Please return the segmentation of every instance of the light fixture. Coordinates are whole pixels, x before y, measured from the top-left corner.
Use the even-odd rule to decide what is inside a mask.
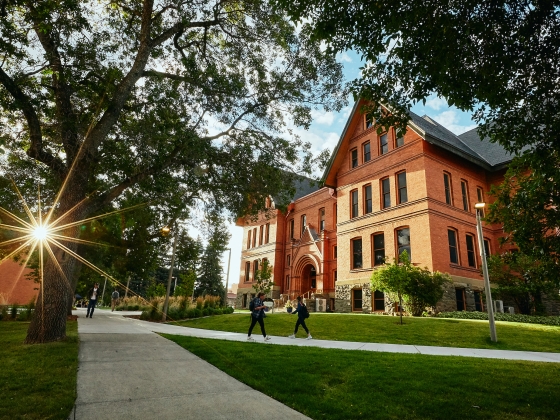
[[[485,203],[483,202],[479,203],[476,203],[475,206],[476,209],[484,209],[485,207]]]

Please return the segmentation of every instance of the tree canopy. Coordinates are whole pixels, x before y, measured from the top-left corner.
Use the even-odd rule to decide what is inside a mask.
[[[39,2],[12,0],[0,3],[0,142],[3,152],[1,173],[21,181],[28,198],[35,189],[33,178],[42,183],[46,200],[56,203],[54,217],[64,216],[69,223],[119,206],[126,192],[160,210],[163,221],[188,216],[188,209],[197,200],[210,202],[239,216],[269,195],[289,196],[290,173],[307,170],[315,160],[305,142],[290,133],[292,125],[308,127],[313,107],[338,108],[344,103],[340,88],[342,75],[340,65],[309,37],[309,25],[296,26],[265,0],[161,1],[106,1],[46,0]],[[40,300],[49,310],[38,307],[26,342],[56,341],[65,335],[65,307],[73,292],[66,279],[73,278],[77,263],[66,260],[61,249],[54,251],[62,270],[47,261]],[[75,237],[81,233],[74,227],[64,234]],[[74,252],[78,245],[69,242],[68,247]]]

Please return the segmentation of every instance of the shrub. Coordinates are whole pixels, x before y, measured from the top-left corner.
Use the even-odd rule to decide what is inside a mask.
[[[204,316],[202,314],[202,310],[200,309],[195,309],[194,312],[194,317],[196,318]]]
[[[526,323],[560,326],[560,317],[535,316],[518,314],[495,313],[495,320],[500,321]],[[442,312],[437,315],[437,317],[444,318],[467,319],[488,320],[488,314],[484,312],[454,311],[456,312]]]
[[[230,314],[232,314],[234,312],[234,308],[232,307],[227,307],[229,308],[225,308],[227,309],[227,313]]]
[[[134,311],[138,311],[140,308],[140,306],[138,305],[134,305],[133,308]]]
[[[143,320],[150,320],[150,311],[144,310],[140,316],[140,319]]]
[[[221,308],[217,308],[219,309],[215,309],[214,314],[215,315],[223,315],[224,312],[223,311]]]
[[[203,309],[204,303],[204,298],[200,297],[199,296],[196,300],[196,309],[201,310]]]
[[[168,312],[167,317],[169,321],[173,321],[182,319],[181,312],[180,310],[175,308],[172,308],[168,310]]]
[[[215,314],[216,313],[216,309],[212,308],[213,307],[209,307],[207,308],[208,314],[209,316],[210,314],[210,316]]]
[[[6,306],[3,306],[0,312],[0,319],[8,320],[8,311]]]
[[[202,316],[209,316],[209,310],[208,308],[204,308],[202,311]]]
[[[195,316],[195,309],[188,309],[186,312],[186,318],[194,318]]]
[[[13,304],[10,309],[10,315],[12,319],[16,319],[18,313],[18,309],[17,305]]]

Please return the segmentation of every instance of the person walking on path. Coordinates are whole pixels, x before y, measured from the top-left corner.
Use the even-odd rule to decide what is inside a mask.
[[[99,283],[95,283],[93,287],[88,292],[87,296],[89,300],[88,304],[87,309],[86,317],[92,318],[93,313],[98,299],[99,289]]]
[[[302,302],[302,297],[298,295],[297,300],[298,300],[297,309],[291,314],[298,314],[298,319],[295,325],[294,333],[288,337],[295,339],[298,331],[300,324],[308,334],[307,339],[313,339],[305,323],[305,319],[309,317],[309,313],[306,306]]]
[[[111,311],[113,312],[115,308],[115,307],[118,303],[119,297],[119,293],[116,288],[110,297],[112,298],[111,305]]]
[[[253,338],[251,337],[252,331],[257,322],[259,323],[261,330],[263,336],[265,341],[269,341],[270,337],[266,335],[264,323],[264,310],[266,306],[264,304],[264,298],[265,294],[261,291],[256,298],[254,298],[250,305],[251,315],[251,324],[248,333],[247,341],[253,341]]]

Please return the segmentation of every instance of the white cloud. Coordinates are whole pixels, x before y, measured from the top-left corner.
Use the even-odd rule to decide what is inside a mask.
[[[445,99],[437,97],[433,97],[435,98],[431,98],[426,101],[426,106],[435,110],[439,110],[443,108],[448,108],[448,105]]]
[[[459,112],[454,110],[448,110],[434,116],[433,115],[433,119],[455,134],[458,135],[463,133],[476,127],[476,124],[468,124],[470,125],[461,124],[461,120]]]
[[[313,123],[330,126],[334,121],[334,115],[331,111],[327,112],[320,110],[311,110],[311,116],[313,120]]]
[[[338,61],[343,62],[350,63],[352,62],[352,58],[346,53],[348,52],[343,52],[339,54],[337,54],[337,57]]]

